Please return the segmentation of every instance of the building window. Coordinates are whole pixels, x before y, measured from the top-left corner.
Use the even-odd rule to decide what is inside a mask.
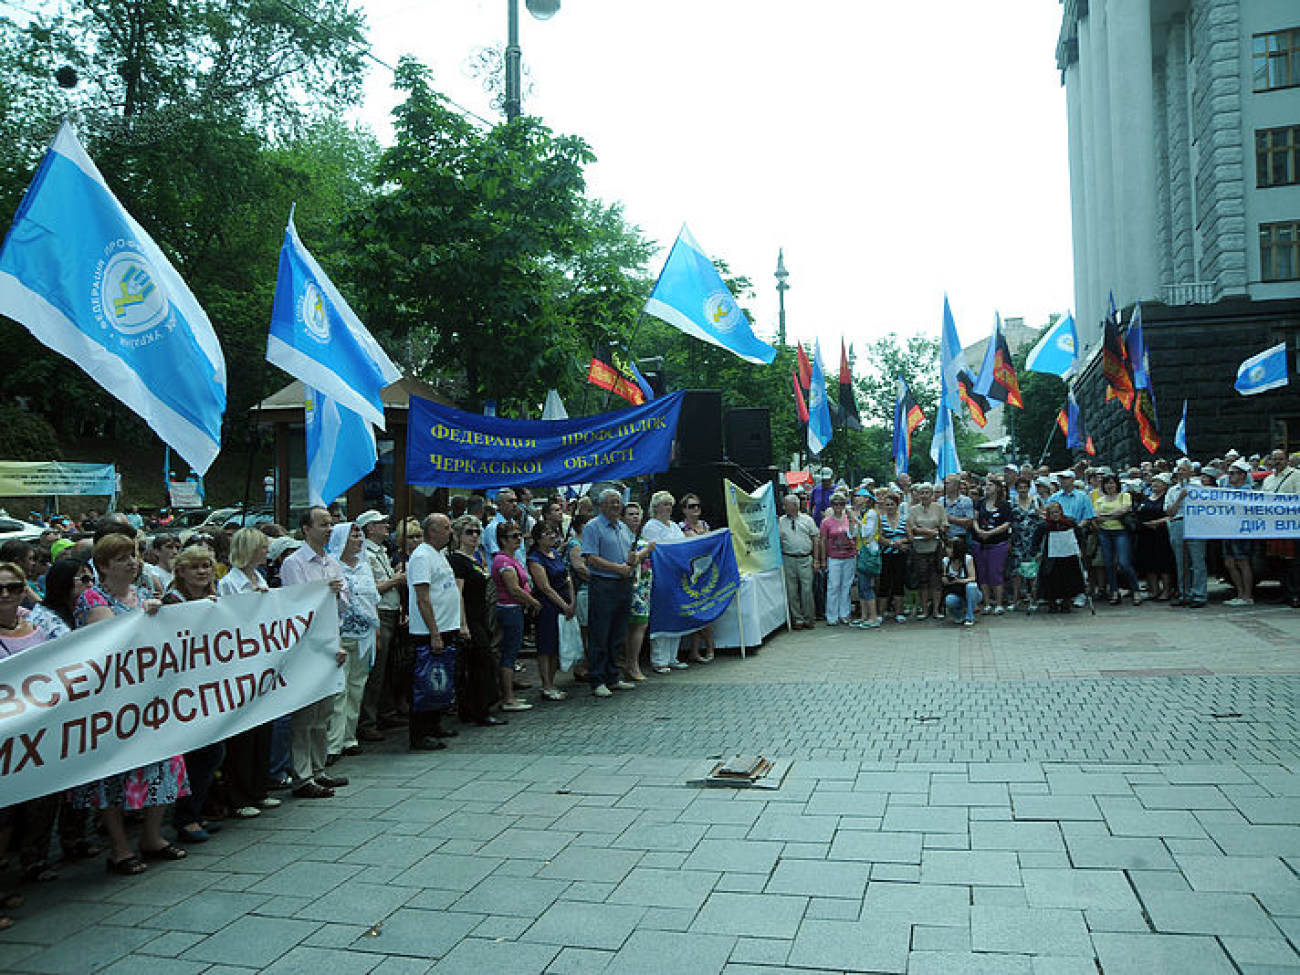
[[[1261,277],[1263,281],[1279,281],[1300,280],[1300,221],[1260,224]]]
[[[1286,30],[1254,35],[1253,40],[1253,66],[1254,90],[1258,92],[1300,85],[1300,27]]]
[[[1257,186],[1263,188],[1295,184],[1300,183],[1300,125],[1278,128],[1258,130],[1256,134]]]

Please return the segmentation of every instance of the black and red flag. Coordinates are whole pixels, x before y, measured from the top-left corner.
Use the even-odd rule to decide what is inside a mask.
[[[912,433],[925,422],[925,417],[902,376],[897,377],[897,392],[893,423],[893,443],[892,450],[896,475],[900,473],[907,473],[910,461]]]
[[[841,342],[841,359],[839,375],[839,384],[838,399],[839,403],[838,418],[842,427],[848,429],[861,430],[862,426],[859,412],[853,392],[852,377],[845,345],[842,337]]]
[[[806,396],[811,384],[812,370],[811,362],[806,354],[801,343],[796,343],[798,364],[798,373],[797,377],[799,386]]]
[[[654,398],[627,350],[621,344],[605,342],[598,345],[594,352],[589,366],[588,381],[626,400],[633,405],[641,405]]]
[[[1013,362],[1009,347],[1001,331],[1000,315],[996,315],[994,330],[987,347],[978,378],[976,390],[989,400],[1023,409],[1023,403]]]
[[[1132,410],[1135,393],[1131,363],[1128,358],[1126,346],[1120,335],[1119,317],[1112,293],[1110,297],[1109,310],[1104,324],[1102,358],[1102,370],[1107,382],[1106,402],[1117,398],[1126,410]]]
[[[978,427],[983,428],[988,423],[986,414],[990,407],[988,399],[976,391],[976,383],[967,368],[961,368],[957,374],[958,395],[962,403],[966,405],[972,420]]]
[[[792,381],[797,412],[801,424],[807,425],[809,418],[808,410],[805,399],[805,390],[801,385],[798,373],[792,370]]]

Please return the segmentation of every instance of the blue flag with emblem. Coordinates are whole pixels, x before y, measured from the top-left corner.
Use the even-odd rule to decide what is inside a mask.
[[[1288,385],[1289,380],[1286,343],[1282,342],[1275,346],[1245,360],[1239,368],[1234,388],[1244,396],[1254,395]]]
[[[750,323],[713,265],[684,224],[645,307],[645,312],[670,324],[687,334],[730,351],[746,361],[757,364],[770,364],[776,356],[776,349],[754,336]]]
[[[267,348],[267,360],[371,423],[383,429],[385,424],[381,390],[402,375],[299,239],[291,214],[282,246]]]
[[[1068,313],[1046,331],[1030,351],[1026,359],[1025,370],[1030,371],[1051,374],[1066,378],[1075,371],[1078,361],[1077,355],[1078,345],[1076,325],[1072,314]]]
[[[118,202],[68,124],[64,123],[37,171],[0,251],[0,313],[22,324],[43,344],[78,364],[96,382],[138,415],[198,473],[205,473],[219,452],[222,417],[226,406],[226,368],[220,345],[206,314],[155,242]]]
[[[658,543],[651,554],[653,576],[649,630],[651,634],[678,635],[694,632],[714,621],[724,612],[739,590],[740,574],[729,529],[719,529],[682,541]]]
[[[362,416],[342,407],[335,401],[316,390],[306,387],[305,406],[305,435],[308,464],[307,471],[308,503],[314,506],[327,506],[374,470],[378,460],[377,447],[373,426]]]

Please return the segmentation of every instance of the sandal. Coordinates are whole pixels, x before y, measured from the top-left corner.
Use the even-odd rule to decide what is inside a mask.
[[[53,881],[59,878],[58,872],[52,869],[46,861],[39,861],[23,869],[22,874],[23,880],[28,883],[47,882]]]
[[[147,866],[138,856],[131,855],[115,861],[110,858],[106,860],[106,872],[124,876],[135,876],[141,874],[147,870]]]
[[[183,850],[170,843],[158,849],[151,849],[141,848],[141,854],[145,860],[156,860],[177,861],[186,858],[188,854]]]
[[[98,846],[88,839],[81,839],[70,845],[62,848],[62,852],[65,859],[93,859],[103,852]]]

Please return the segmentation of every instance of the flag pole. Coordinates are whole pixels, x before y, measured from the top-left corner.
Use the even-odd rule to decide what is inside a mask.
[[[249,507],[260,426],[262,403],[265,396],[265,389],[267,362],[263,356],[256,385],[257,399],[250,419],[248,433],[248,457],[245,482],[241,510],[241,527],[248,527]],[[273,512],[273,519],[278,517],[278,512]],[[279,507],[277,496],[275,507]]]
[[[1044,447],[1037,466],[1041,467],[1050,449],[1051,444],[1059,426],[1054,421],[1049,432],[1049,437]]]

